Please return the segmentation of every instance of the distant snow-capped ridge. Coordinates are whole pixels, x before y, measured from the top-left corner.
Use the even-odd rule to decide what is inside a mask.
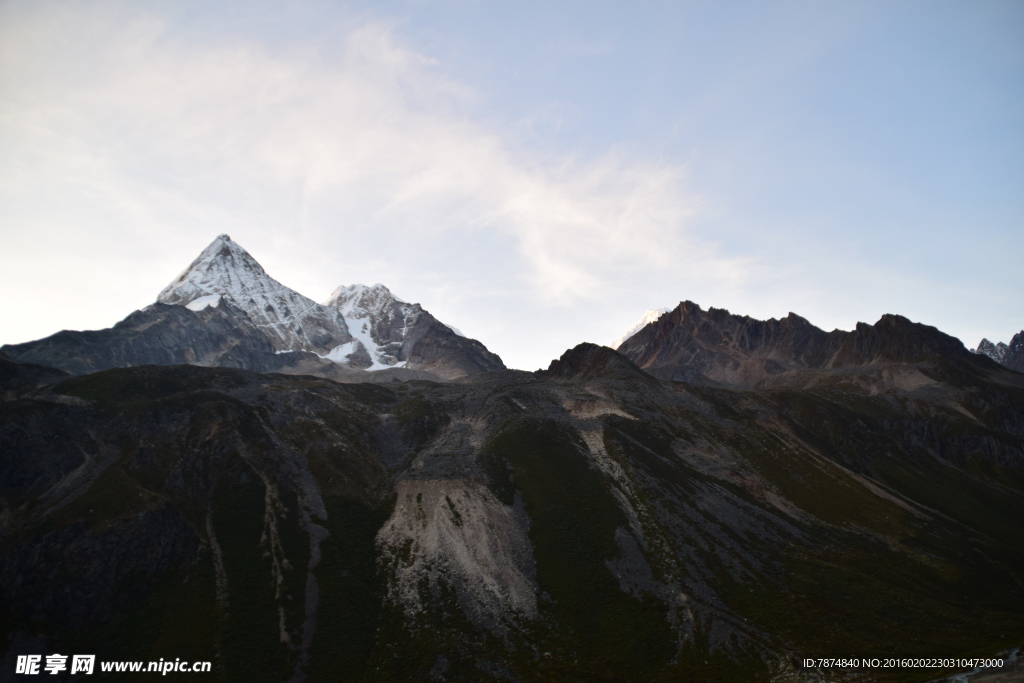
[[[1001,342],[993,343],[986,338],[982,339],[977,348],[971,350],[975,353],[986,356],[1006,367],[1024,373],[1024,331],[1020,331],[1012,338],[1009,344]]]
[[[633,336],[647,325],[658,320],[663,315],[669,312],[670,308],[660,308],[646,311],[642,318],[622,335],[609,345],[612,349],[617,349],[626,341]]]
[[[999,363],[1003,363],[1009,350],[1008,344],[1002,342],[994,343],[985,338],[983,338],[976,349],[971,349],[975,353],[984,355]]]
[[[448,334],[464,339],[461,332],[436,320],[418,304],[409,303],[397,297],[384,284],[339,286],[324,303],[318,303],[285,286],[270,276],[250,254],[227,235],[222,233],[183,272],[158,295],[158,303],[185,306],[194,311],[218,305],[223,298],[245,313],[256,327],[268,337],[277,353],[307,351],[336,363],[370,371],[408,367],[413,348],[434,324],[440,324]],[[457,343],[445,345],[454,352],[460,347]],[[435,354],[425,354],[436,364]],[[485,365],[495,365],[488,357]],[[503,366],[494,355],[497,365]]]

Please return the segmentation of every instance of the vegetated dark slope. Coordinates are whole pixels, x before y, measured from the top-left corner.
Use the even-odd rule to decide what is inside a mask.
[[[705,312],[696,304],[687,300],[625,341],[618,350],[646,371],[660,378],[735,388],[773,387],[783,385],[800,386],[835,372],[874,374],[882,367],[932,363],[941,359],[993,370],[988,358],[969,352],[960,341],[932,327],[912,322],[901,316],[886,314],[874,325],[859,323],[852,332],[838,331],[824,332],[793,312],[783,319],[762,321],[713,308]]]
[[[214,681],[287,680],[300,670],[311,680],[734,680],[806,679],[788,655],[990,655],[1024,640],[1024,586],[1024,393],[1014,372],[948,363],[942,379],[865,388],[859,376],[836,376],[805,389],[741,391],[655,380],[610,349],[581,344],[538,375],[504,371],[459,384],[342,385],[320,379],[182,366],[112,370],[9,391],[0,405],[0,521],[0,597],[11,653],[92,652],[109,659],[189,658],[215,661]],[[926,680],[939,671],[888,671],[877,680]]]
[[[22,363],[15,361],[0,351],[0,385],[10,398],[14,398],[19,393],[37,386],[53,382],[67,375],[64,371],[51,367],[29,363]]]

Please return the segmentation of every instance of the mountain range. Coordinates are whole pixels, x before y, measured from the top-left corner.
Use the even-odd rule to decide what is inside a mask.
[[[505,369],[501,359],[480,344],[437,320],[418,304],[409,304],[395,297],[384,285],[340,287],[321,305],[272,279],[254,258],[227,235],[218,236],[183,272],[158,295],[155,303],[128,316],[108,331],[63,331],[39,341],[3,346],[0,351],[17,360],[47,365],[78,374],[122,366],[192,364],[210,367],[236,367],[262,372],[272,371],[368,381],[367,371],[389,371],[371,381],[389,380],[393,377],[451,379],[479,372]]]
[[[507,370],[496,355],[379,285],[342,287],[320,305],[275,282],[239,245],[222,235],[149,306],[106,331],[60,333],[41,341],[2,347],[0,366],[0,609],[6,641],[5,676],[20,654],[89,653],[103,660],[210,660],[215,681],[926,681],[965,672],[970,666],[806,668],[804,658],[1002,657],[1004,680],[1020,680],[1016,651],[1024,632],[1024,375],[936,329],[893,314],[849,331],[824,332],[796,314],[765,322],[688,302],[652,316],[613,348],[581,343],[537,372]]]

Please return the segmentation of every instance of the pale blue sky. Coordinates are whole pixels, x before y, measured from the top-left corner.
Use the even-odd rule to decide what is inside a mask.
[[[105,328],[148,302],[217,234],[227,231],[282,282],[319,301],[339,284],[381,282],[496,350],[511,366],[534,370],[579,341],[609,342],[647,310],[687,300],[764,318],[797,312],[825,329],[848,328],[891,311],[937,327],[973,346],[982,336],[1005,341],[1024,324],[1024,5],[1019,2],[484,3],[452,2],[0,2],[0,342],[21,342],[66,328]]]

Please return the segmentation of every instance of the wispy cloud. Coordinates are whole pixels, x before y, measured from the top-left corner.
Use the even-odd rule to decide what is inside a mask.
[[[596,158],[576,158],[516,147],[509,136],[472,118],[476,95],[465,85],[451,80],[434,61],[404,46],[387,24],[369,23],[336,37],[341,49],[313,45],[284,52],[253,42],[206,42],[183,39],[162,17],[114,5],[33,3],[5,5],[0,16],[0,143],[8,160],[0,167],[0,219],[8,244],[0,267],[37,258],[61,244],[81,251],[80,269],[108,256],[113,242],[134,240],[155,252],[138,259],[136,276],[155,294],[168,274],[162,268],[224,230],[281,262],[278,277],[317,298],[347,272],[362,272],[361,264],[387,257],[391,273],[419,268],[439,292],[455,283],[483,292],[500,280],[505,291],[551,306],[597,300],[631,278],[639,284],[658,274],[674,277],[683,263],[692,276],[734,287],[747,277],[743,262],[722,258],[687,232],[687,224],[701,204],[687,191],[684,169],[613,150]],[[42,296],[38,283],[0,279],[7,294]],[[65,275],[93,287],[72,265]],[[23,335],[9,322],[5,336]],[[94,298],[111,295],[97,283]]]

